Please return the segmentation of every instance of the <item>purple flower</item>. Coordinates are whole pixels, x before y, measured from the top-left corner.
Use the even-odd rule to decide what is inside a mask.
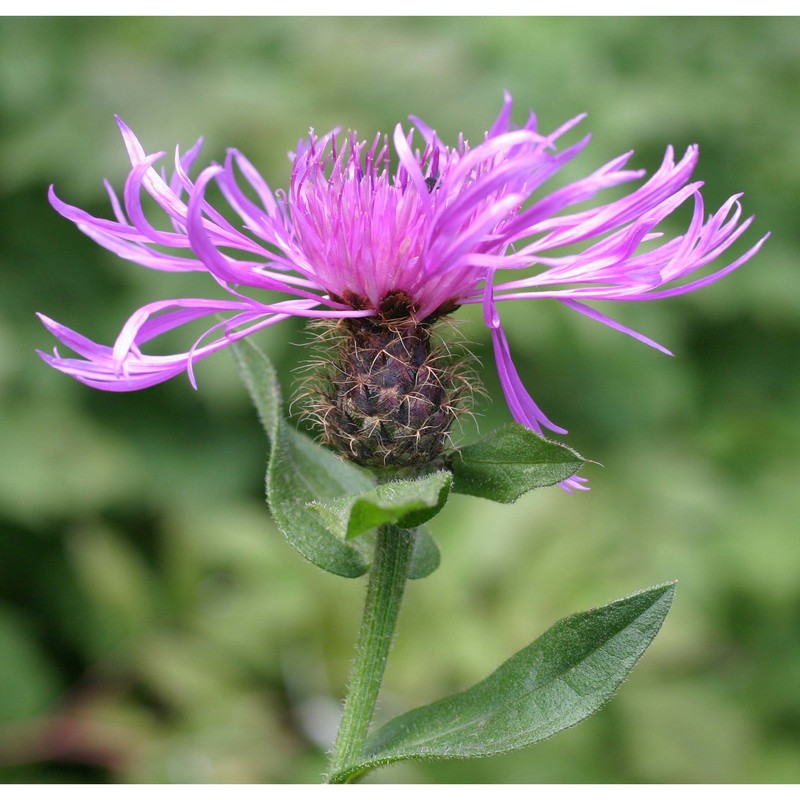
[[[544,415],[523,386],[513,362],[498,310],[502,301],[550,299],[667,353],[666,348],[587,305],[591,300],[653,300],[686,293],[716,281],[750,259],[761,248],[766,236],[733,262],[703,271],[742,235],[753,219],[742,220],[737,194],[706,219],[699,182],[688,182],[699,156],[695,145],[676,163],[671,146],[655,174],[623,198],[583,211],[569,211],[607,188],[643,178],[643,171],[624,169],[631,152],[610,161],[586,177],[547,193],[542,186],[584,149],[590,137],[559,151],[555,143],[583,118],[577,116],[549,135],[539,134],[533,113],[520,130],[511,125],[512,100],[507,93],[501,112],[481,143],[471,149],[463,138],[450,148],[420,119],[411,118],[423,140],[420,146],[398,124],[393,136],[396,170],[388,138],[378,135],[369,143],[333,131],[319,138],[312,132],[293,155],[289,192],[271,190],[248,159],[231,149],[223,164],[211,164],[193,180],[189,176],[202,142],[183,155],[177,149],[171,178],[153,167],[165,153],[147,155],[130,129],[118,120],[132,166],[121,201],[107,184],[115,219],[99,219],[63,202],[50,189],[50,200],[56,210],[105,248],[143,266],[168,272],[205,271],[228,295],[227,299],[189,298],[156,301],[137,310],[124,325],[113,346],[101,345],[40,314],[45,327],[81,358],[39,353],[46,362],[94,388],[125,392],[148,387],[186,371],[194,386],[193,364],[238,339],[293,316],[329,319],[376,316],[386,296],[411,298],[410,315],[421,321],[467,304],[481,304],[492,337],[498,373],[513,419],[541,434],[543,428],[567,433]],[[185,352],[169,356],[145,354],[142,348],[152,339],[181,325],[211,317],[209,329]],[[695,209],[685,234],[663,242],[658,224],[689,200]],[[235,226],[206,200],[207,188],[213,181],[243,224]],[[143,189],[165,213],[158,228],[142,210]],[[266,300],[277,292],[289,299]]]

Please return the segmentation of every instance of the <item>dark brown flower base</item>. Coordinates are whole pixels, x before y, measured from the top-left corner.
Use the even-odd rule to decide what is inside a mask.
[[[436,459],[445,449],[452,424],[460,413],[470,406],[475,377],[468,356],[459,347],[456,354],[432,332],[437,315],[418,323],[403,293],[394,293],[381,303],[381,316],[337,321],[326,326],[320,338],[329,341],[329,355],[315,364],[315,373],[305,387],[309,414],[321,429],[324,441],[338,449],[347,458],[366,467],[406,467],[426,464]]]

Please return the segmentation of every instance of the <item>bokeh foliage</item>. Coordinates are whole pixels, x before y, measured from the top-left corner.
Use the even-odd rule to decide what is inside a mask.
[[[199,393],[183,378],[131,396],[96,393],[43,366],[32,350],[53,346],[33,315],[37,310],[110,343],[127,315],[145,301],[208,291],[204,277],[160,275],[113,258],[49,209],[45,195],[51,181],[66,201],[106,214],[103,176],[121,186],[127,161],[111,115],[121,114],[151,152],[206,136],[205,158],[222,158],[225,146],[239,146],[277,188],[289,178],[285,154],[308,128],[353,127],[365,135],[417,113],[449,140],[461,130],[476,140],[498,111],[503,87],[515,94],[520,119],[534,106],[545,130],[584,110],[595,141],[567,174],[574,177],[633,147],[635,166],[655,170],[668,142],[680,150],[698,141],[709,208],[739,190],[759,232],[774,234],[758,258],[722,283],[682,299],[604,309],[674,349],[672,360],[547,302],[503,308],[519,370],[545,411],[571,431],[567,442],[606,466],[586,468],[594,490],[578,497],[546,489],[507,507],[458,496],[430,526],[443,554],[441,569],[410,586],[380,712],[386,718],[476,682],[560,617],[667,579],[680,579],[675,607],[657,642],[615,700],[599,716],[535,748],[483,761],[407,765],[376,774],[372,780],[479,782],[797,782],[800,776],[800,558],[797,448],[800,444],[799,105],[798,19],[4,19],[0,20],[0,271],[0,454],[0,776],[7,781],[301,782],[318,780],[335,726],[364,585],[325,574],[301,560],[276,531],[262,503],[265,442],[231,357],[222,353],[198,366]],[[291,391],[306,339],[300,324],[285,323],[259,337]],[[485,432],[509,419],[490,368],[479,428]],[[491,352],[480,324],[464,325],[488,366]]]

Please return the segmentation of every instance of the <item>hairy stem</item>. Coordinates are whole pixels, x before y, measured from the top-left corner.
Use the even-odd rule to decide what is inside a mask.
[[[390,524],[379,529],[366,597],[363,617],[354,662],[351,669],[348,694],[345,700],[343,716],[330,761],[328,783],[350,782],[349,778],[336,775],[356,763],[361,755],[375,708],[402,601],[416,534],[415,529],[402,529]]]

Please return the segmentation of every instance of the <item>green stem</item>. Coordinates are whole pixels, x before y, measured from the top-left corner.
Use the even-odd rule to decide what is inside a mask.
[[[374,712],[403,597],[416,535],[415,529],[402,529],[392,525],[384,525],[378,532],[355,659],[351,669],[348,694],[345,701],[343,716],[330,761],[328,783],[350,782],[355,776],[345,776],[338,774],[358,763]]]

